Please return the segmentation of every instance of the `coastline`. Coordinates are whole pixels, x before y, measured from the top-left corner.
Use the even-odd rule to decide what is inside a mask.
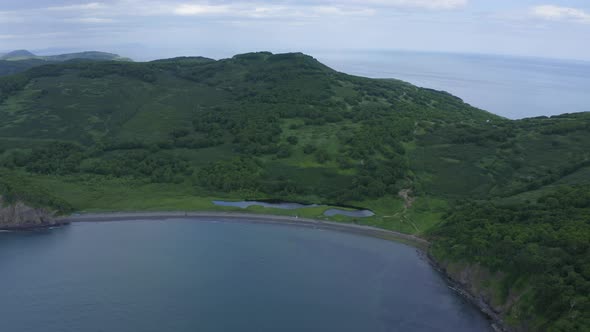
[[[211,218],[222,219],[223,221],[267,224],[286,225],[315,228],[345,232],[404,242],[424,250],[431,244],[426,240],[417,236],[383,229],[375,227],[348,223],[326,221],[322,220],[278,215],[231,212],[214,212],[204,211],[200,212],[190,211],[164,211],[160,212],[116,212],[94,213],[82,213],[55,219],[63,224],[87,222],[110,222],[136,220],[175,219],[204,219]]]
[[[66,220],[57,219],[54,223],[38,224],[29,224],[9,226],[0,226],[0,231],[29,231],[45,229],[49,229],[51,228],[64,226],[69,224],[70,222]]]
[[[492,307],[480,298],[477,294],[473,294],[465,287],[452,277],[429,253],[430,242],[418,236],[387,230],[375,227],[348,223],[326,221],[322,220],[278,215],[232,212],[192,211],[163,211],[159,212],[117,212],[83,213],[56,218],[56,226],[65,225],[72,223],[99,222],[137,221],[146,220],[177,219],[209,219],[213,218],[223,222],[251,223],[258,224],[295,226],[344,232],[399,242],[415,247],[419,255],[423,259],[446,280],[450,288],[473,305],[488,318],[492,329],[497,332],[507,332],[511,331],[494,311]]]
[[[504,322],[499,315],[490,304],[485,301],[479,294],[474,294],[465,286],[461,282],[455,278],[439,263],[435,259],[428,251],[421,251],[420,253],[433,269],[443,276],[452,290],[478,308],[490,321],[492,329],[496,332],[513,332]]]

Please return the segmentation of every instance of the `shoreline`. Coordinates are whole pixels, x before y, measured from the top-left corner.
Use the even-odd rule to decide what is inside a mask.
[[[458,294],[460,296],[473,305],[482,313],[486,316],[489,321],[494,332],[510,332],[513,330],[507,326],[501,318],[495,311],[492,306],[477,294],[474,294],[458,280],[448,273],[446,269],[427,251],[421,251],[420,254],[424,260],[428,262],[430,266],[446,280],[448,287]]]
[[[12,232],[41,230],[44,229],[50,229],[56,227],[61,227],[70,224],[70,222],[65,220],[57,219],[56,218],[56,222],[48,224],[27,224],[23,225],[5,226],[0,226],[0,231],[8,231]]]
[[[315,228],[344,232],[406,242],[422,249],[427,248],[430,244],[428,241],[417,236],[383,229],[375,227],[341,222],[336,222],[313,219],[279,215],[261,214],[233,212],[214,212],[204,211],[200,212],[190,211],[173,211],[167,212],[164,211],[160,212],[116,212],[94,213],[82,213],[55,219],[63,224],[87,222],[110,222],[140,220],[171,219],[185,219],[189,218],[204,219],[209,218],[224,219],[227,221],[277,225],[286,225]]]

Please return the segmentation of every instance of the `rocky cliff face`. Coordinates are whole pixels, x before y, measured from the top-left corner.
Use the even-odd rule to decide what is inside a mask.
[[[436,268],[440,270],[449,280],[454,285],[453,289],[476,305],[483,312],[491,319],[494,330],[498,332],[524,332],[537,331],[528,327],[528,322],[520,320],[514,321],[519,316],[511,317],[512,324],[506,324],[506,320],[511,312],[513,316],[518,310],[518,303],[523,294],[528,289],[520,290],[510,289],[509,293],[504,299],[500,300],[494,295],[490,285],[494,282],[502,279],[503,276],[501,272],[491,273],[489,270],[478,265],[471,265],[447,262],[438,262],[431,255],[429,258]]]
[[[54,217],[53,212],[42,208],[35,208],[28,206],[22,202],[18,202],[9,204],[5,203],[0,195],[0,229],[23,229],[41,227],[45,227],[60,224]]]

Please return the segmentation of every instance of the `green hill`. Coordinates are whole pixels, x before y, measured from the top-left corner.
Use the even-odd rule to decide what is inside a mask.
[[[33,67],[40,66],[48,63],[44,60],[38,59],[27,59],[25,60],[12,61],[8,60],[0,60],[0,76],[12,75],[17,73],[22,72]]]
[[[0,60],[21,60],[35,58],[35,54],[32,53],[26,50],[17,50],[4,54],[0,55]]]
[[[512,121],[472,107],[449,93],[416,87],[398,80],[369,79],[340,73],[301,53],[277,54],[262,52],[239,55],[218,61],[200,57],[175,58],[143,63],[112,61],[74,61],[37,66],[21,73],[0,78],[0,184],[22,179],[12,190],[48,192],[57,205],[80,211],[234,209],[212,205],[212,199],[271,199],[368,208],[377,213],[374,217],[359,219],[336,216],[335,220],[361,223],[429,237],[435,242],[433,254],[441,262],[452,266],[477,266],[493,277],[471,283],[490,292],[500,313],[514,325],[529,326],[529,330],[581,331],[590,324],[584,318],[590,311],[586,293],[590,278],[587,270],[590,236],[587,226],[584,209],[563,201],[564,212],[552,215],[542,207],[549,198],[582,196],[590,190],[590,112]],[[549,257],[562,257],[572,263],[564,267],[556,263],[542,266],[566,286],[560,304],[547,312],[541,288],[518,288],[525,284],[543,285],[547,281],[513,268],[515,262],[532,262],[539,254],[536,247]],[[323,218],[323,207],[291,211],[270,209],[266,212]],[[563,219],[578,228],[577,233],[562,225]],[[501,257],[501,261],[484,259],[488,253]],[[498,248],[510,239],[510,246]],[[522,216],[520,208],[531,212]]]
[[[116,54],[92,51],[48,56],[38,56],[26,50],[16,50],[0,56],[0,76],[15,74],[37,66],[55,62],[59,62],[79,60],[110,61],[132,61],[131,59],[122,57]]]

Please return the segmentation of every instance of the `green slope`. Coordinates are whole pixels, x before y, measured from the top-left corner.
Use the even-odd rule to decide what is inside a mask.
[[[38,59],[25,59],[17,61],[4,60],[0,60],[0,76],[10,75],[22,72],[33,67],[40,66],[48,63],[44,60]]]
[[[16,50],[0,56],[0,76],[12,75],[26,70],[35,67],[50,63],[69,61],[79,61],[83,60],[102,61],[132,61],[131,59],[119,56],[119,55],[110,53],[93,51],[47,56],[38,56],[26,50]]]
[[[511,196],[553,183],[588,165],[590,143],[588,127],[590,116],[584,113],[555,117],[510,121],[472,107],[447,93],[416,87],[401,81],[368,79],[339,73],[302,54],[274,54],[262,52],[241,55],[218,61],[199,57],[162,60],[146,63],[104,62],[83,62],[48,65],[0,79],[0,145],[6,165],[40,174],[107,176],[159,183],[184,182],[200,190],[217,193],[242,192],[252,196],[347,204],[370,201],[391,196],[392,206],[398,206],[400,189],[411,189],[415,196],[446,200]],[[256,177],[244,184],[233,184],[214,170],[231,168],[236,157],[254,160]],[[140,174],[129,168],[136,162],[151,162],[150,158],[170,159],[187,171],[181,175],[165,176],[153,170],[145,170]],[[36,158],[39,165],[51,165],[51,155],[80,153],[71,166],[34,170],[30,163]],[[405,231],[424,232],[425,228],[412,226]]]
[[[336,72],[307,55],[258,52],[217,61],[197,56],[160,60],[147,63],[78,61],[39,66],[15,75],[0,78],[0,172],[4,179],[27,179],[22,191],[50,192],[58,204],[78,210],[170,210],[229,209],[212,206],[211,199],[275,199],[368,208],[376,212],[376,216],[357,220],[340,216],[336,219],[433,237],[438,259],[456,264],[476,264],[484,269],[508,274],[513,279],[501,279],[503,295],[519,291],[517,280],[528,280],[530,276],[495,261],[488,261],[468,253],[478,249],[478,256],[495,255],[502,241],[491,240],[494,227],[524,239],[520,246],[537,245],[566,251],[573,256],[571,267],[586,280],[584,256],[565,248],[566,244],[525,237],[526,229],[543,229],[549,238],[571,236],[560,231],[563,214],[550,214],[542,206],[549,196],[573,186],[582,193],[590,187],[590,113],[583,113],[511,121],[470,106],[448,93],[420,88],[401,81],[369,79]],[[543,304],[539,296],[504,303],[503,315],[514,324],[531,324],[536,332],[567,327],[572,331],[583,331],[585,321],[572,316],[561,305],[550,315],[538,307]],[[520,207],[549,218],[537,226],[535,218],[512,218],[513,228],[502,228],[502,215]],[[323,208],[293,211],[269,210],[265,212],[322,217]],[[476,247],[471,237],[460,236],[463,229],[478,230],[489,246]],[[483,218],[489,205],[510,207],[506,211]],[[550,272],[565,280],[560,266],[552,266]],[[582,223],[584,211],[577,211],[571,222]],[[580,315],[588,315],[587,304],[577,306]],[[537,309],[530,311],[512,311],[527,305]],[[583,300],[575,298],[578,290],[562,301]],[[586,231],[578,235],[590,242]],[[477,205],[476,212],[464,208]],[[514,312],[526,312],[519,319]]]

